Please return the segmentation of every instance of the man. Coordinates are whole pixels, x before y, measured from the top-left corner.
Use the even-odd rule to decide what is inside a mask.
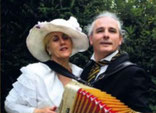
[[[151,111],[148,105],[148,98],[147,100],[148,95],[149,85],[149,79],[147,75],[146,77],[145,71],[129,61],[129,58],[127,53],[123,52],[120,50],[120,46],[123,42],[124,30],[122,30],[122,27],[121,22],[117,16],[113,13],[109,12],[105,12],[96,17],[96,18],[91,25],[89,29],[89,35],[90,43],[93,47],[94,52],[91,58],[91,59],[84,69],[84,70],[81,76],[82,79],[87,81],[94,87],[106,92],[119,99],[127,105],[134,110],[141,112],[151,112]]]

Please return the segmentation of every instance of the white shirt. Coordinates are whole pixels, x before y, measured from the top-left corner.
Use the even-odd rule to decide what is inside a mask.
[[[117,50],[108,56],[100,60],[101,61],[106,60],[107,61],[111,61],[111,59],[120,51]],[[108,65],[105,65],[101,67],[100,66],[100,70],[95,79],[96,80],[100,74],[104,73],[107,69]],[[95,58],[95,54],[93,54],[91,58],[92,60],[96,61]]]
[[[39,63],[30,64],[27,66],[20,69],[22,73],[18,78],[16,82],[13,85],[13,87],[6,98],[5,103],[5,108],[8,113],[33,113],[34,109],[36,108],[51,107],[55,105],[55,106],[59,107],[59,106],[61,102],[64,89],[64,87],[62,83],[58,78],[58,77],[54,71],[50,69],[47,65],[44,64],[39,62]],[[77,66],[73,64],[70,64],[73,74],[77,76],[80,76],[82,69]]]

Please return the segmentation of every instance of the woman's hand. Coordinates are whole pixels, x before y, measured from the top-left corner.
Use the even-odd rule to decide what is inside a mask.
[[[34,113],[57,113],[55,111],[57,107],[55,106],[51,107],[47,107],[43,108],[36,108],[34,111]]]

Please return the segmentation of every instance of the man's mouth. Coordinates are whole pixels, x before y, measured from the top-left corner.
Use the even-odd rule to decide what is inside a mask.
[[[112,45],[112,43],[111,42],[107,42],[103,41],[104,42],[100,42],[100,44],[105,45]]]

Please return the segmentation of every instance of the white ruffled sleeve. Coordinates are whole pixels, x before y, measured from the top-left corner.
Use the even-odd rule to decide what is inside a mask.
[[[11,90],[6,98],[5,103],[5,110],[9,113],[33,113],[33,112],[37,105],[36,96],[36,91],[35,82],[36,78],[35,74],[31,72],[32,71],[27,68],[28,67],[25,67],[21,68],[22,73],[17,80],[13,85],[13,86],[12,90]]]

